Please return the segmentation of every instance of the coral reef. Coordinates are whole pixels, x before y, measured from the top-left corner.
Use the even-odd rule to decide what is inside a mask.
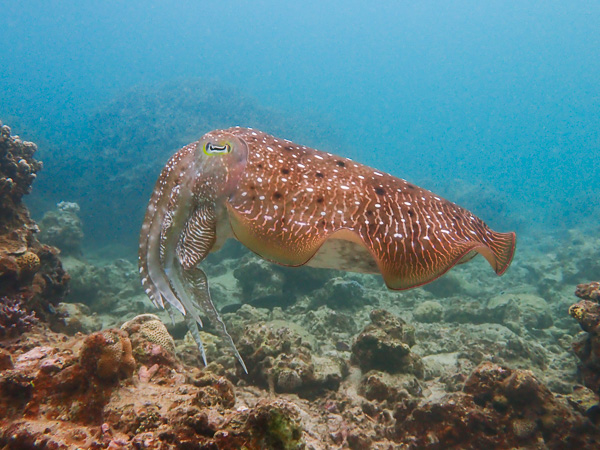
[[[204,368],[197,347],[182,320],[171,324],[167,313],[145,314],[152,307],[141,290],[135,265],[124,259],[100,266],[101,254],[92,255],[91,264],[79,252],[81,236],[74,205],[63,204],[50,225],[55,237],[73,232],[71,251],[63,243],[62,262],[74,277],[68,303],[62,302],[65,286],[57,250],[36,241],[35,227],[23,205],[10,197],[4,181],[0,199],[13,213],[0,219],[0,448],[137,448],[160,449],[193,448],[249,449],[268,448],[594,448],[600,440],[599,282],[577,286],[580,301],[567,312],[576,280],[596,270],[599,239],[573,230],[564,246],[551,237],[534,247],[526,244],[510,275],[498,282],[475,264],[423,289],[389,293],[379,277],[305,268],[291,269],[269,264],[231,243],[205,261],[216,303],[251,373],[241,371],[210,323],[201,332],[210,364]],[[4,161],[19,162],[18,153],[33,150],[4,131],[0,150],[11,149]],[[133,160],[134,148],[120,161],[114,160],[118,152],[107,152],[103,172]],[[13,179],[21,194],[28,192],[26,172],[17,172]],[[108,144],[128,145],[115,131]],[[126,176],[128,168],[120,168],[114,181]],[[0,168],[14,171],[14,165],[0,162]]]
[[[586,386],[591,389],[597,394],[600,394],[600,306],[598,292],[600,284],[597,282],[586,284],[577,285],[576,295],[583,299],[569,308],[569,314],[579,323],[581,327],[586,333],[581,336],[573,342],[573,349],[580,361],[578,366]]]
[[[14,337],[30,329],[38,321],[34,313],[27,312],[23,299],[19,295],[11,298],[5,297],[0,298],[0,339],[8,337]]]
[[[23,196],[30,193],[33,181],[43,165],[32,157],[37,148],[34,143],[22,141],[16,136],[11,136],[10,127],[0,124],[0,291],[5,298],[2,303],[3,307],[0,323],[4,328],[19,324],[11,324],[9,316],[14,318],[17,312],[10,313],[11,309],[17,308],[26,310],[26,315],[33,311],[39,319],[47,319],[52,314],[52,305],[56,305],[66,294],[69,277],[62,268],[58,255],[58,250],[50,246],[40,244],[34,234],[39,230],[22,201]]]
[[[275,265],[252,254],[247,254],[232,272],[241,289],[241,297],[242,303],[247,303],[257,307],[273,308],[277,306],[282,307],[295,303],[299,297],[309,293],[315,293],[326,285],[332,277],[331,274],[336,271],[322,270],[316,271],[305,268],[292,268]],[[340,294],[333,297],[334,301],[345,304],[352,300]],[[322,294],[320,298],[329,298],[328,294]],[[342,285],[352,282],[340,281]],[[315,298],[320,295],[316,294]]]
[[[96,313],[110,310],[122,317],[130,312],[132,305],[131,301],[134,297],[144,295],[137,280],[138,276],[135,265],[125,259],[118,259],[110,263],[102,265],[95,265],[78,258],[69,256],[62,259],[64,266],[71,276],[72,280],[67,300],[83,303]],[[151,307],[143,296],[133,313],[140,312]]]
[[[102,329],[102,322],[98,314],[93,312],[86,305],[79,303],[68,303],[62,302],[55,307],[57,318],[50,324],[52,331],[59,332],[72,336],[79,332],[85,334],[89,334]]]
[[[444,308],[439,302],[428,300],[418,305],[418,307],[414,310],[413,315],[414,319],[419,322],[426,323],[434,323],[441,322],[443,318],[444,312]]]
[[[296,331],[290,328],[284,323],[275,321],[266,323],[256,323],[246,327],[244,333],[238,341],[238,348],[248,367],[250,380],[260,386],[271,389],[277,392],[293,392],[305,397],[314,397],[326,390],[337,390],[346,371],[345,364],[341,359],[329,356],[318,357],[312,355],[312,346]]]
[[[98,376],[100,379],[109,381],[114,379],[131,377],[135,368],[135,360],[132,354],[132,345],[126,333],[122,331],[113,329],[110,329],[91,334],[85,338],[80,354],[79,364],[88,374]]]
[[[136,362],[150,366],[157,364],[172,367],[178,367],[179,363],[175,354],[175,344],[173,339],[159,317],[153,314],[143,314],[135,317],[122,325],[121,330],[127,332],[133,346]]]
[[[81,221],[78,215],[80,208],[77,203],[61,201],[56,205],[57,209],[46,213],[40,222],[40,232],[39,237],[40,241],[59,248],[63,254],[80,256],[82,252],[81,248],[84,235]]]
[[[477,367],[466,380],[464,392],[449,395],[436,402],[417,405],[413,402],[399,403],[394,412],[397,439],[409,448],[421,448],[425,447],[446,448],[454,447],[461,448],[592,448],[599,436],[598,431],[588,419],[571,408],[567,400],[554,395],[528,371],[514,370],[486,362]]]

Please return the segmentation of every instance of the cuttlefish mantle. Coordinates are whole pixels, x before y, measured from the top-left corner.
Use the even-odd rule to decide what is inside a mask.
[[[209,252],[217,250],[228,238],[234,238],[265,259],[287,266],[305,265],[367,273],[380,273],[389,289],[399,290],[417,287],[435,280],[457,264],[467,261],[477,254],[482,254],[499,276],[506,271],[514,254],[516,238],[514,233],[500,233],[493,231],[480,219],[467,210],[409,182],[345,158],[280,139],[256,130],[236,127],[211,132],[177,152],[163,169],[151,197],[142,227],[139,250],[139,265],[143,288],[157,307],[173,307],[183,314],[202,351],[197,325],[203,326],[198,311],[202,311],[215,323],[223,338],[228,342],[244,369],[246,368],[211,299],[207,279],[199,265]]]

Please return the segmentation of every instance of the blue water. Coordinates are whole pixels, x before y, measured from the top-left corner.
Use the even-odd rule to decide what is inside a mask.
[[[600,3],[584,1],[416,1],[310,1],[294,2],[272,1],[56,1],[33,1],[0,3],[0,118],[24,137],[40,141],[40,154],[51,177],[54,161],[60,153],[84,151],[93,167],[95,146],[86,133],[86,117],[130,88],[192,78],[216,81],[254,99],[260,106],[301,119],[322,134],[332,130],[326,148],[410,180],[452,198],[454,180],[464,180],[506,205],[496,216],[473,200],[477,213],[492,225],[518,222],[526,234],[593,222],[598,213],[600,144]],[[75,128],[89,143],[82,151],[59,139]],[[55,200],[69,200],[59,190],[44,192],[43,172],[33,194]],[[84,212],[105,201],[101,193],[78,199]],[[146,159],[164,160],[164,155],[143,154]],[[313,131],[306,129],[306,139],[310,142]],[[196,138],[210,130],[198,129]]]

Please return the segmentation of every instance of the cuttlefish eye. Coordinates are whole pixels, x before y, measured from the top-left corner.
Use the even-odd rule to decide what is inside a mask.
[[[209,142],[207,142],[204,147],[203,149],[205,154],[209,155],[213,155],[226,154],[231,153],[232,149],[232,147],[229,143],[225,143],[221,145],[214,144]]]

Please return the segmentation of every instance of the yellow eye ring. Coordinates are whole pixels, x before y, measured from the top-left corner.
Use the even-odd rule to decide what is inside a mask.
[[[228,143],[224,143],[223,145],[219,145],[208,142],[203,146],[203,150],[205,154],[210,156],[227,154],[232,151],[232,146]]]

